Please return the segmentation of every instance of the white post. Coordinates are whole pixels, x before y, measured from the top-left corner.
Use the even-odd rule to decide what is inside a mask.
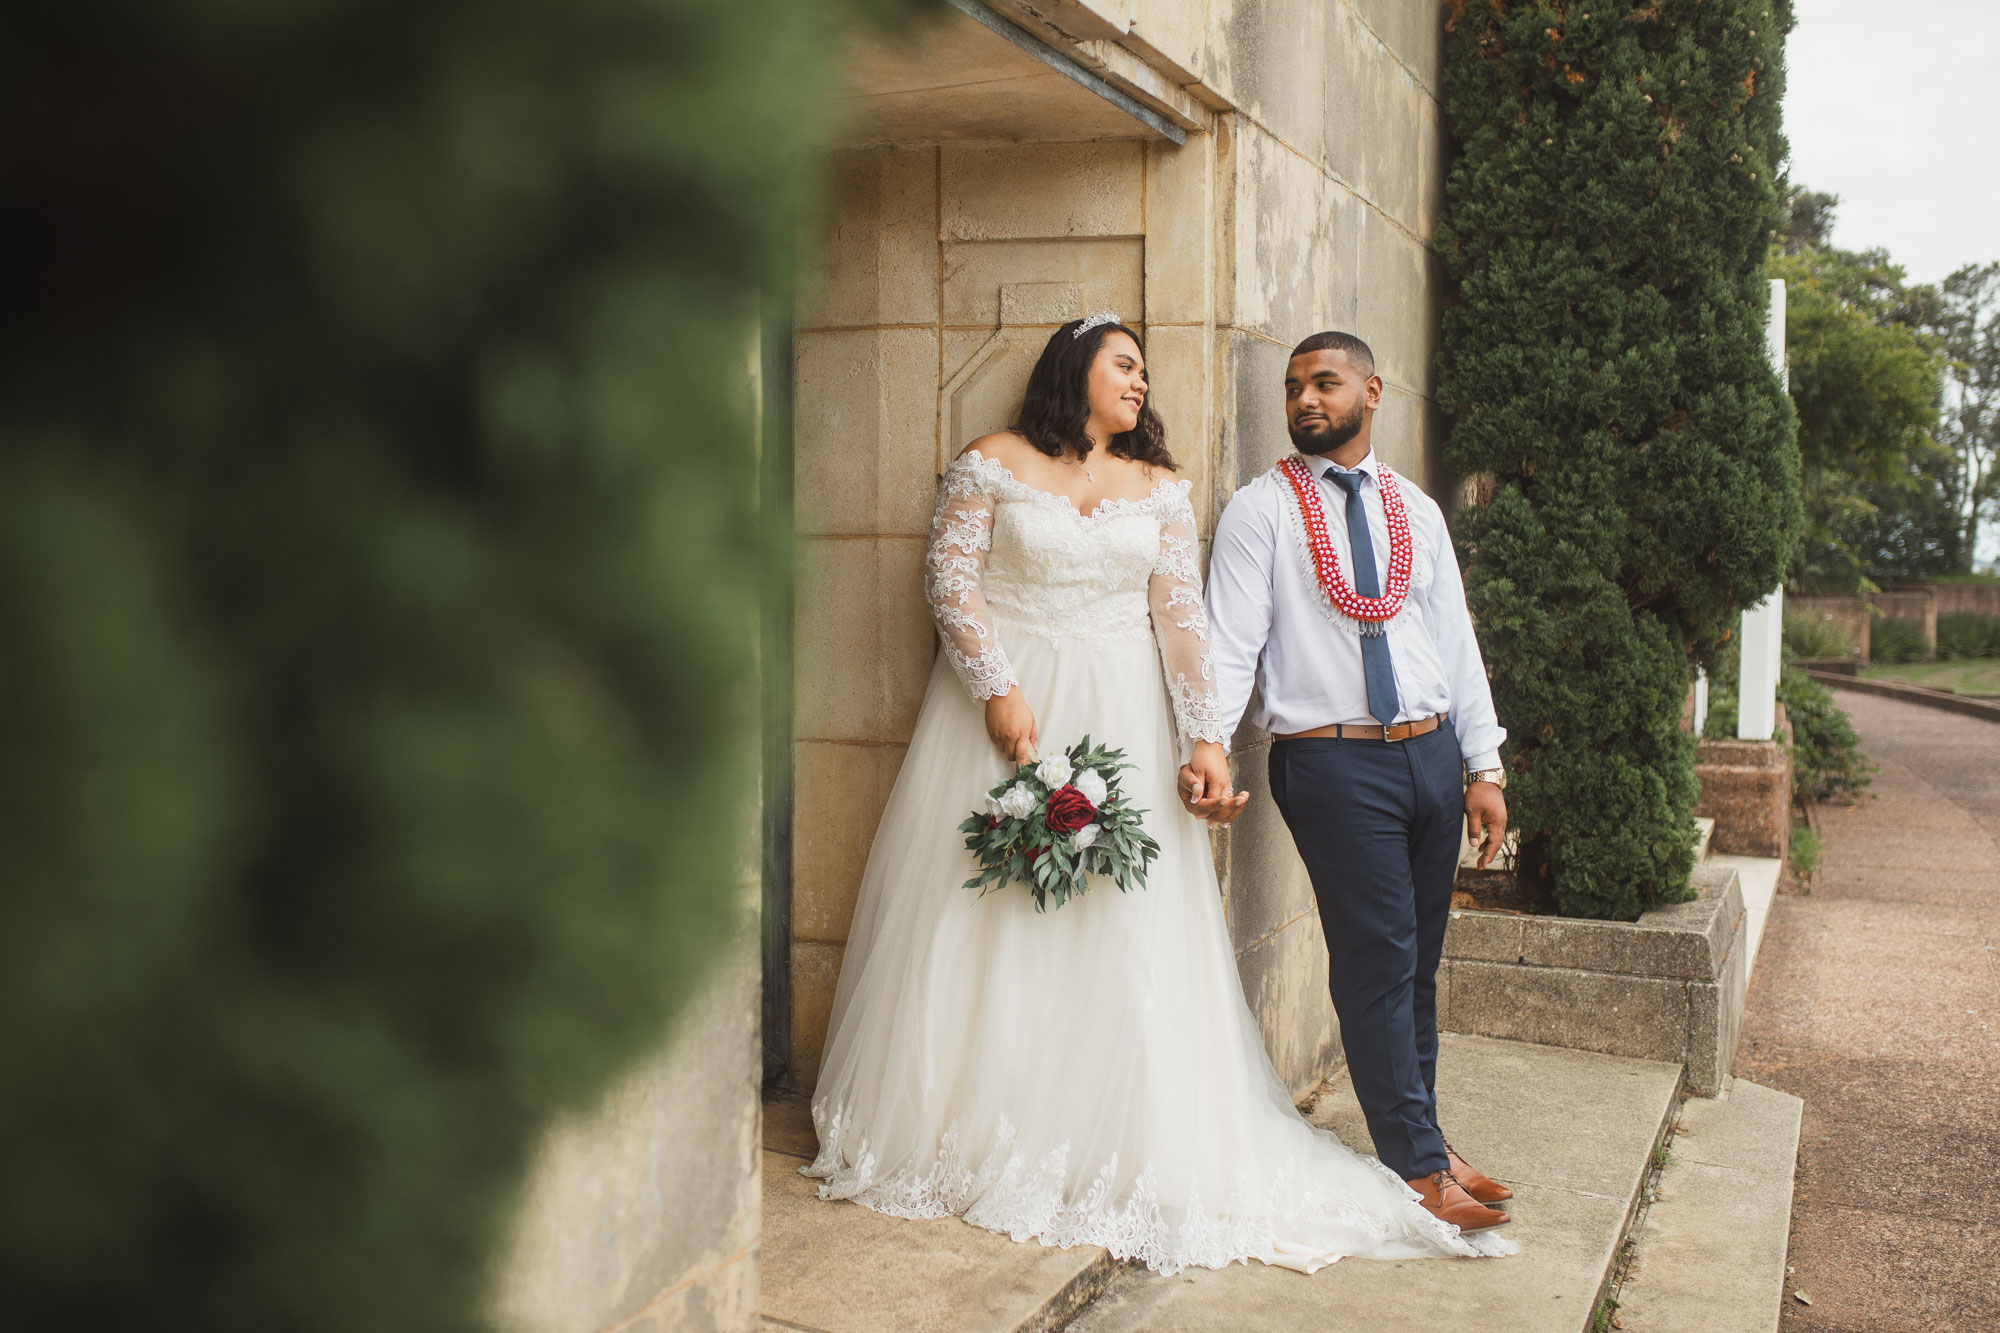
[[[1783,590],[1781,586],[1760,604],[1743,612],[1741,631],[1738,739],[1769,740],[1776,726],[1776,692],[1782,661]],[[1770,305],[1767,320],[1767,355],[1781,382],[1788,390],[1788,370],[1785,354],[1786,291],[1783,279],[1770,280]]]
[[[1693,689],[1692,734],[1698,741],[1703,733],[1709,702],[1709,683],[1704,671],[1697,667]]]

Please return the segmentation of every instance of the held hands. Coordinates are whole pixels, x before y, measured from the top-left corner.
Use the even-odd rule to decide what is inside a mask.
[[[1464,797],[1468,839],[1478,851],[1477,867],[1483,869],[1487,867],[1502,847],[1507,827],[1507,813],[1501,788],[1494,783],[1481,781],[1469,784]]]
[[[1238,817],[1248,802],[1249,793],[1234,793],[1226,755],[1222,746],[1213,742],[1203,741],[1195,744],[1191,761],[1180,769],[1178,787],[1184,806],[1190,813],[1207,820],[1215,827],[1226,826]]]
[[[985,703],[985,724],[989,735],[1006,760],[1017,765],[1034,761],[1037,757],[1038,739],[1036,720],[1020,689],[1016,686],[1005,694],[991,697]]]

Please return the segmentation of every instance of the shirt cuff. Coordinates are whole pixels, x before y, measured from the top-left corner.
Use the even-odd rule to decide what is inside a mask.
[[[1465,756],[1465,763],[1468,771],[1488,770],[1502,767],[1500,752],[1496,749]]]

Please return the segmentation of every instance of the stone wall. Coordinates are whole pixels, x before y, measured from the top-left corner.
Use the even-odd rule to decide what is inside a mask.
[[[761,1211],[759,1161],[761,1053],[757,1022],[759,977],[750,912],[740,940],[658,1054],[628,1075],[592,1114],[562,1118],[548,1131],[532,1167],[511,1236],[497,1267],[491,1321],[504,1333],[730,1333],[758,1328],[758,1243]],[[755,885],[743,888],[747,905],[755,902]]]
[[[1438,495],[1447,493],[1431,386],[1438,321],[1439,268],[1427,245],[1443,194],[1437,81],[1445,0],[1063,0],[1063,4],[1001,5],[1058,43],[1106,74],[1137,69],[1208,122],[1178,147],[1154,137],[1066,144],[1061,122],[1028,136],[1053,142],[894,144],[834,153],[826,219],[801,240],[805,288],[797,318],[795,399],[800,583],[797,598],[791,1078],[806,1088],[815,1080],[840,960],[870,839],[903,754],[935,651],[918,575],[937,472],[968,440],[1007,423],[1034,359],[1053,326],[1088,309],[1112,308],[1143,329],[1159,408],[1206,532],[1232,492],[1286,452],[1280,381],[1291,344],[1320,328],[1349,328],[1371,341],[1387,388],[1374,431],[1381,455]],[[1340,1062],[1323,943],[1309,888],[1266,790],[1268,738],[1248,731],[1238,739],[1238,781],[1254,793],[1251,811],[1217,842],[1218,864],[1245,987],[1282,1075],[1301,1094]]]
[[[1937,614],[1971,614],[2000,618],[2000,583],[1968,584],[1928,583],[1909,588],[1899,587],[1896,591],[1919,590],[1930,593]]]

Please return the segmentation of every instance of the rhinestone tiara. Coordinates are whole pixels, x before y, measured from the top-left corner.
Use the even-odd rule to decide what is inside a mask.
[[[1085,317],[1071,335],[1073,339],[1080,338],[1084,333],[1101,326],[1120,322],[1116,312],[1101,311]]]

